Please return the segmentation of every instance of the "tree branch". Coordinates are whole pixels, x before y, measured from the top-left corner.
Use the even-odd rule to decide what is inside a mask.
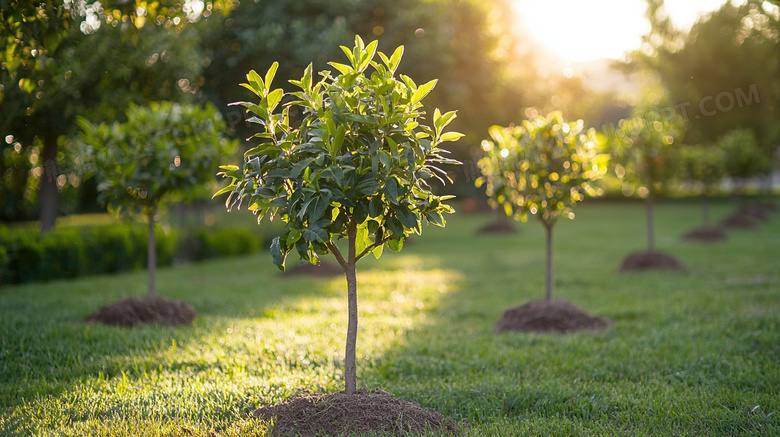
[[[392,239],[392,237],[387,237],[383,239],[378,243],[373,243],[373,244],[367,247],[356,257],[356,261],[359,260],[365,256],[372,250],[377,247]]]
[[[348,265],[337,246],[333,241],[329,241],[331,242],[326,243],[326,247],[333,253],[337,260],[339,264],[346,274],[348,269]]]

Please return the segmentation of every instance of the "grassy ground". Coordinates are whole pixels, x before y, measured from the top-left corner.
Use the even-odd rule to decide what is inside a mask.
[[[362,261],[358,273],[361,322],[358,342],[359,386],[383,389],[471,424],[468,436],[564,435],[780,435],[780,217],[754,231],[731,231],[729,242],[706,245],[680,242],[679,235],[699,222],[696,204],[661,204],[656,212],[658,247],[674,254],[689,268],[686,273],[617,274],[622,256],[643,248],[645,237],[642,204],[615,203],[582,205],[575,221],[561,221],[555,231],[556,296],[614,321],[606,332],[568,335],[494,334],[491,329],[505,308],[543,296],[543,232],[538,222],[521,225],[515,236],[477,236],[474,231],[492,218],[485,215],[455,215],[445,230],[429,228],[401,253]],[[88,325],[79,320],[101,305],[125,296],[144,293],[145,272],[0,289],[0,435],[263,435],[262,425],[251,419],[251,410],[303,391],[339,391],[343,385],[340,362],[346,328],[346,301],[344,279],[281,278],[265,252],[254,257],[227,259],[160,270],[157,289],[164,295],[193,303],[200,315],[191,328],[146,327],[125,329]],[[728,202],[713,206],[715,218],[731,212]]]

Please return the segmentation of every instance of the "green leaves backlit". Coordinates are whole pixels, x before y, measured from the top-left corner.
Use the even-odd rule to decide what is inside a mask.
[[[573,218],[572,208],[587,195],[594,196],[602,192],[594,183],[606,172],[607,157],[598,153],[596,146],[599,140],[594,129],[583,131],[582,121],[567,123],[559,112],[553,112],[545,117],[534,115],[520,126],[501,127],[496,125],[488,129],[491,139],[481,142],[486,155],[478,162],[482,175],[476,182],[477,187],[485,186],[493,207],[501,207],[507,215],[526,221],[528,214],[536,215],[546,223],[552,223],[561,215]]]
[[[294,249],[302,259],[318,264],[319,256],[329,252],[329,244],[345,235],[351,223],[356,224],[358,253],[362,256],[369,253],[380,256],[385,246],[392,250],[401,250],[405,239],[412,233],[420,233],[422,220],[444,227],[443,213],[454,212],[444,201],[449,197],[432,194],[430,180],[444,181],[447,175],[438,165],[459,163],[444,156],[447,152],[439,148],[440,143],[457,140],[463,135],[443,130],[456,116],[454,111],[443,114],[435,110],[432,127],[422,124],[425,115],[421,101],[435,88],[436,80],[417,86],[411,78],[394,76],[403,55],[403,47],[398,47],[390,57],[377,51],[377,41],[366,44],[357,36],[353,48],[341,47],[349,62],[328,64],[338,73],[322,72],[316,84],[309,64],[300,80],[289,81],[300,90],[286,95],[281,89],[271,90],[271,82],[278,66],[273,64],[264,78],[252,71],[243,86],[254,93],[260,102],[237,102],[257,117],[249,120],[260,126],[261,131],[253,136],[263,142],[247,151],[242,167],[224,167],[221,175],[231,180],[230,185],[216,194],[230,193],[227,202],[228,209],[246,203],[258,217],[280,218],[286,224],[285,233],[271,245],[274,263],[282,269],[288,254]],[[303,118],[293,127],[288,119],[292,109]]]

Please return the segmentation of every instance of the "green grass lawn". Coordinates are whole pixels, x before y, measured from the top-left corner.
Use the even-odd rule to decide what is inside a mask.
[[[684,273],[618,274],[617,269],[624,255],[644,248],[644,210],[640,203],[591,203],[578,208],[576,221],[562,220],[555,229],[555,295],[614,322],[605,332],[567,335],[493,334],[493,326],[505,308],[543,297],[543,228],[537,221],[519,226],[514,236],[478,236],[474,231],[493,218],[487,215],[454,215],[446,229],[429,228],[401,253],[363,260],[358,267],[360,322],[358,345],[358,385],[381,389],[470,423],[469,436],[561,435],[780,435],[780,217],[752,231],[731,231],[729,242],[710,245],[680,242],[679,235],[700,223],[697,204],[661,204],[656,212],[658,247],[677,256],[689,269]],[[264,435],[262,425],[250,418],[254,409],[306,390],[335,392],[343,387],[341,364],[346,332],[346,296],[344,279],[281,278],[267,253],[163,269],[158,274],[159,293],[192,303],[200,313],[192,328],[146,327],[123,329],[84,324],[81,319],[99,306],[127,295],[144,294],[146,272],[0,288],[0,435],[144,435],[201,436]],[[712,208],[716,219],[730,213],[731,205],[723,201]]]

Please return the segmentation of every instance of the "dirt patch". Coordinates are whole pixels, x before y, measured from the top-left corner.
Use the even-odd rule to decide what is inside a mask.
[[[743,207],[740,212],[745,215],[749,216],[759,221],[768,221],[770,218],[770,210],[763,204],[748,204]]]
[[[513,234],[518,232],[511,223],[507,221],[495,221],[484,226],[480,228],[477,232],[481,234]]]
[[[374,390],[370,392],[360,388],[354,395],[347,395],[343,392],[332,394],[307,394],[289,399],[278,405],[262,407],[253,413],[264,420],[275,420],[271,436],[340,436],[372,434],[392,435],[396,436],[419,435],[432,431],[437,431],[451,435],[457,435],[461,428],[457,423],[442,416],[434,410],[420,407],[417,403],[407,401],[397,398],[382,390]]]
[[[189,304],[162,297],[148,297],[142,298],[130,297],[105,305],[86,318],[85,321],[100,323],[113,326],[130,327],[139,324],[146,324],[150,323],[171,326],[191,325],[196,315],[194,308]]]
[[[756,219],[748,214],[744,214],[740,212],[736,212],[722,220],[720,224],[725,227],[731,228],[750,229],[756,227]]]
[[[530,301],[524,305],[507,309],[496,325],[496,332],[514,331],[519,332],[556,332],[563,333],[587,330],[597,330],[606,328],[611,324],[607,318],[593,317],[565,300],[554,300],[549,302],[545,300]]]
[[[684,270],[683,265],[674,257],[666,253],[657,251],[651,252],[637,252],[629,254],[623,261],[619,270],[620,272],[658,270],[665,270],[680,271]]]
[[[320,265],[317,266],[305,261],[304,263],[285,271],[284,277],[303,276],[326,277],[343,276],[344,272],[340,266],[322,261],[321,261]]]
[[[682,239],[688,241],[714,242],[727,240],[728,236],[722,228],[714,227],[700,227],[692,230],[683,235]]]

